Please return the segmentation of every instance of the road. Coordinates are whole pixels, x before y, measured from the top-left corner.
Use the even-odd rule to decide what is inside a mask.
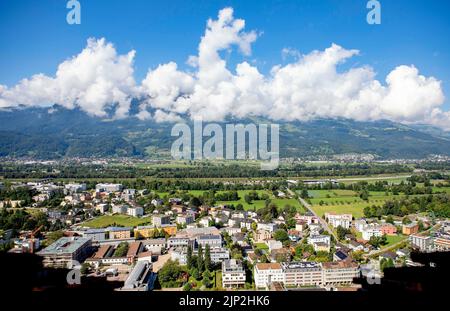
[[[324,229],[324,230],[328,232],[334,237],[337,242],[338,240],[336,235],[334,232],[327,222],[318,215],[315,212],[311,207],[311,206],[307,201],[300,197],[298,197],[299,202],[310,212],[315,216],[317,217],[321,225]],[[287,189],[289,193],[293,196],[295,195],[293,191],[291,189]]]
[[[397,176],[393,176],[369,177],[371,176],[366,177],[362,177],[346,178],[341,178],[335,179],[339,182],[346,181],[355,181],[374,180],[382,180],[391,179],[408,178],[412,176],[413,175],[395,175]]]
[[[405,237],[404,239],[398,242],[387,247],[376,251],[368,254],[367,253],[366,257],[374,257],[378,255],[388,251],[392,249],[394,249],[404,242],[408,240],[408,237]],[[440,224],[438,223],[426,230],[421,232],[421,234],[427,233],[427,232],[438,229],[440,226]]]

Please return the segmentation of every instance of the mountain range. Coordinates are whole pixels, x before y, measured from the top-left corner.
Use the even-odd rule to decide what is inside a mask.
[[[116,120],[108,120],[92,117],[77,109],[70,110],[57,106],[44,108],[19,108],[7,110],[0,110],[0,156],[23,157],[32,157],[42,159],[55,159],[65,157],[131,157],[170,158],[170,147],[175,138],[170,136],[173,123],[156,123],[152,120],[140,120],[134,117]],[[384,120],[367,122],[362,122],[346,119],[319,119],[306,122],[278,122],[280,126],[280,157],[298,157],[352,153],[372,154],[381,159],[402,158],[423,158],[431,154],[450,155],[450,134],[432,126],[422,125],[411,126]],[[235,123],[267,123],[269,120],[255,119],[226,120]]]

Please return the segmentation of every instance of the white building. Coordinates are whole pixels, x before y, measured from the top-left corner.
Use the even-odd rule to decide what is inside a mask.
[[[136,206],[138,207],[128,207],[127,210],[127,214],[134,217],[139,217],[144,215],[144,209],[142,207]]]
[[[113,213],[122,214],[126,214],[127,212],[127,206],[125,205],[113,205],[112,207],[112,211]]]
[[[278,227],[275,223],[258,223],[257,226],[257,230],[264,230],[273,233]]]
[[[383,235],[382,232],[377,225],[367,225],[362,231],[362,238],[367,241],[369,241],[372,236],[379,237]]]
[[[433,247],[433,238],[429,236],[425,236],[417,234],[411,234],[409,238],[412,246],[418,248],[420,251],[424,252],[431,251]]]
[[[222,288],[230,288],[243,287],[245,284],[246,276],[244,268],[242,262],[239,260],[233,259],[229,259],[222,262]]]
[[[352,214],[339,214],[329,213],[325,213],[325,218],[332,227],[336,228],[339,226],[349,230],[352,219]]]
[[[285,276],[283,272],[282,267],[280,263],[257,263],[254,267],[254,272],[255,288],[268,288],[272,282],[285,282]]]
[[[96,185],[96,190],[102,192],[117,192],[121,191],[123,187],[121,184],[105,183],[100,183]]]

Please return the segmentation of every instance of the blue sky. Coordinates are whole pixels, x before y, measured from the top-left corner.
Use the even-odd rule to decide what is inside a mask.
[[[382,7],[382,25],[367,25],[366,20],[366,0],[340,0],[321,1],[315,0],[273,1],[157,1],[135,0],[122,1],[80,0],[82,12],[82,25],[67,25],[66,20],[66,0],[1,0],[0,6],[0,84],[11,86],[23,78],[39,73],[54,75],[57,65],[69,57],[77,54],[84,48],[88,37],[104,37],[114,44],[119,53],[126,53],[132,49],[136,49],[135,66],[136,81],[142,81],[149,68],[155,68],[158,64],[174,61],[183,67],[189,55],[196,54],[199,41],[204,32],[207,18],[216,18],[218,10],[228,6],[233,7],[235,16],[246,20],[246,30],[256,30],[261,34],[252,46],[252,55],[244,56],[234,51],[229,57],[229,65],[246,59],[256,65],[261,72],[267,73],[273,65],[289,61],[282,58],[281,50],[287,47],[294,48],[304,54],[316,49],[323,50],[334,42],[348,49],[358,49],[361,53],[350,60],[344,67],[370,65],[377,73],[376,79],[384,82],[385,76],[398,65],[415,65],[424,76],[432,76],[442,81],[445,97],[445,108],[449,110],[450,78],[450,1],[380,0]]]

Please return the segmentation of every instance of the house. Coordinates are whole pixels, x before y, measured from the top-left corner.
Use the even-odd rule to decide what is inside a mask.
[[[348,258],[348,254],[343,251],[340,250],[336,251],[333,255],[333,261],[339,261],[346,260]]]
[[[254,235],[254,241],[257,243],[265,242],[266,240],[271,239],[272,235],[269,231],[263,230],[257,230],[255,234]]]
[[[313,235],[309,237],[308,238],[308,244],[321,243],[325,243],[329,245],[330,245],[331,241],[331,237],[328,235]]]
[[[170,222],[170,217],[165,215],[153,215],[152,218],[152,222],[153,226],[158,227],[160,227],[165,224],[169,224]]]
[[[302,233],[296,230],[292,230],[292,229],[288,231],[288,235],[290,240],[294,242],[295,242],[299,241],[302,236]]]
[[[241,232],[241,228],[227,227],[225,227],[220,229],[220,232],[225,233],[226,233],[231,236],[232,235],[237,234],[235,233],[239,233]]]
[[[273,250],[281,249],[283,246],[281,242],[280,241],[272,240],[267,240],[266,243],[269,249],[269,253],[270,252]]]
[[[249,219],[245,219],[247,220],[242,220],[240,223],[240,227],[243,228],[248,229],[246,230],[250,230],[252,229],[252,225],[253,221]]]
[[[204,227],[208,227],[210,223],[211,220],[212,222],[212,218],[208,216],[209,217],[202,217],[204,218],[200,219],[199,224],[203,226]]]
[[[138,206],[134,207],[129,207],[127,210],[127,214],[134,217],[140,217],[144,215],[144,209],[142,207]]]
[[[419,229],[419,225],[415,222],[413,222],[409,224],[403,224],[402,229],[402,233],[405,235],[409,235],[413,234],[418,233]]]
[[[237,288],[244,287],[246,278],[246,274],[243,266],[242,261],[234,259],[227,259],[222,262],[222,288]]]
[[[362,232],[367,225],[367,221],[364,219],[359,219],[354,221],[354,225],[355,229],[359,232]]]
[[[381,231],[382,235],[395,235],[397,232],[397,227],[389,223],[386,223],[379,226],[379,230]]]
[[[369,225],[364,228],[362,232],[362,239],[366,241],[369,241],[372,236],[379,237],[380,237],[383,235],[378,225],[374,224],[376,225]]]
[[[307,228],[307,224],[306,221],[298,220],[297,222],[296,220],[295,230],[298,231],[302,232],[303,231]]]
[[[160,199],[152,199],[151,202],[151,204],[155,206],[156,207],[160,206],[162,205],[164,201]]]
[[[269,232],[272,233],[278,228],[277,224],[273,223],[261,223],[261,222],[257,224],[257,230],[264,230]]]
[[[348,244],[349,249],[351,249],[353,251],[360,251],[364,250],[364,246],[361,244],[355,241],[350,241]]]
[[[176,223],[180,224],[181,225],[186,225],[194,223],[194,217],[192,215],[186,214],[179,214],[176,219]]]

